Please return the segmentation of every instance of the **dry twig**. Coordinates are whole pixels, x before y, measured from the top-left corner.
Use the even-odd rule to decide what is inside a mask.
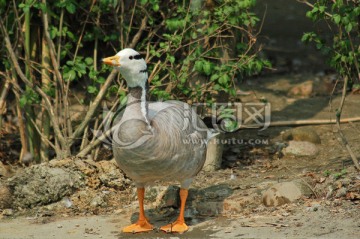
[[[348,78],[346,75],[344,79],[344,84],[342,92],[342,96],[341,100],[340,105],[336,113],[336,123],[339,135],[341,139],[341,140],[349,154],[355,166],[359,171],[360,169],[360,167],[359,162],[356,156],[352,150],[345,136],[342,131],[340,126],[341,120],[341,115],[345,100],[346,96],[347,87],[348,83]]]

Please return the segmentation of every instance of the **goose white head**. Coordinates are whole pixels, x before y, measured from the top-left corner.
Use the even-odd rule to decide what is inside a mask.
[[[147,65],[145,61],[138,52],[130,48],[125,48],[119,52],[114,56],[105,58],[101,61],[105,64],[113,66],[118,69],[126,81],[129,87],[135,87],[139,86],[144,88],[148,78]]]

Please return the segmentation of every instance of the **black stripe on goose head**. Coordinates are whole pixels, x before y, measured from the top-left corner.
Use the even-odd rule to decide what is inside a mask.
[[[134,60],[138,60],[142,59],[142,57],[139,53],[138,55],[129,56],[130,61],[131,60],[136,59]]]
[[[143,70],[138,71],[141,73],[147,73],[147,69],[145,69]]]

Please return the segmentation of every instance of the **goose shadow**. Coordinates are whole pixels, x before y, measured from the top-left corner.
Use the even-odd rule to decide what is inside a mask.
[[[187,237],[193,235],[203,237],[207,233],[197,228],[191,228],[194,226],[198,224],[212,219],[222,214],[224,207],[224,200],[233,194],[233,190],[227,184],[218,184],[220,185],[215,185],[204,188],[195,189],[190,187],[185,209],[185,222],[191,229],[186,234]],[[170,186],[166,188],[165,192],[160,192],[157,197],[159,202],[155,208],[145,210],[145,213],[150,222],[154,225],[155,229],[153,232],[149,232],[148,236],[156,236],[157,234],[151,235],[154,233],[158,232],[160,227],[173,222],[176,220],[179,214],[180,206],[180,199],[179,192],[180,188],[177,186]],[[131,223],[135,223],[138,219],[139,213],[137,212],[132,214],[131,219]],[[148,193],[152,194],[152,188],[148,188]],[[119,236],[123,236],[127,235],[128,239],[128,234],[121,233]]]

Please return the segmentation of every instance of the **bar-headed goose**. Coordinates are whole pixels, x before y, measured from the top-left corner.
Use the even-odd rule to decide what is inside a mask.
[[[114,56],[103,59],[103,63],[113,66],[118,69],[127,82],[128,90],[127,106],[121,119],[116,125],[113,135],[113,150],[114,156],[119,166],[136,184],[140,211],[138,222],[126,227],[122,231],[132,233],[153,230],[153,227],[145,216],[143,203],[144,197],[144,187],[149,183],[159,180],[178,180],[181,184],[180,195],[181,203],[180,214],[175,222],[161,227],[160,229],[166,232],[176,232],[183,233],[189,229],[184,220],[185,203],[188,195],[188,189],[194,177],[202,169],[206,155],[206,145],[208,140],[212,135],[201,119],[196,114],[188,104],[177,101],[156,102],[150,103],[146,102],[148,76],[146,63],[139,53],[132,49],[127,48],[120,51]]]

